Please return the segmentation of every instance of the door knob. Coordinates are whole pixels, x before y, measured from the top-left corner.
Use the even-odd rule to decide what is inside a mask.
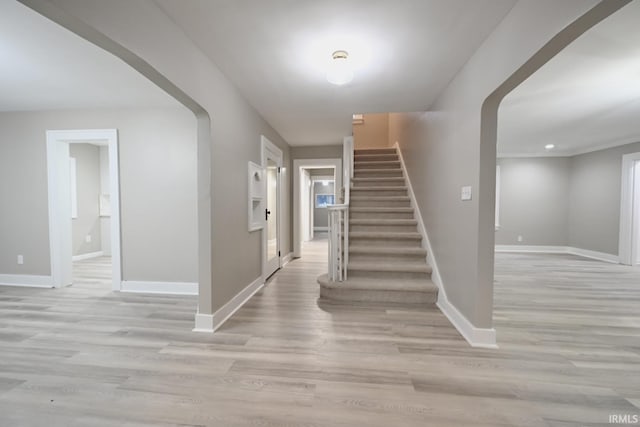
[[[265,220],[268,220],[268,217],[271,213],[271,211],[267,209],[265,209]]]

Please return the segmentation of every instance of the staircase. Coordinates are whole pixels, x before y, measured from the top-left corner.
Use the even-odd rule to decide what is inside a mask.
[[[426,251],[422,247],[422,237],[419,232],[400,161],[396,149],[366,149],[354,150],[354,177],[352,183],[349,210],[349,261],[347,267],[347,280],[340,282],[329,281],[326,274],[317,278],[321,286],[321,298],[349,301],[406,303],[417,304],[435,303],[437,296],[437,288],[431,280],[431,268],[426,261]]]

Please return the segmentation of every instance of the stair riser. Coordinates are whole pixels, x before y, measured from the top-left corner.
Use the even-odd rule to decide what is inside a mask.
[[[353,188],[352,186],[352,191],[361,187],[375,187],[379,188],[390,187],[406,186],[404,179],[391,179],[384,181],[354,181]]]
[[[350,226],[350,231],[357,232],[365,231],[374,232],[417,232],[417,225],[371,225],[355,224]]]
[[[355,219],[414,219],[413,213],[409,212],[405,213],[399,212],[384,213],[380,212],[350,212],[350,218]]]
[[[409,272],[400,272],[376,271],[348,270],[348,278],[371,278],[382,279],[386,278],[391,279],[430,279],[431,275],[427,273]]]
[[[328,289],[320,286],[320,294],[322,298],[339,301],[360,302],[387,303],[414,304],[418,305],[433,304],[437,301],[437,292],[414,292],[392,291],[359,290],[345,289]]]
[[[379,161],[399,161],[398,155],[394,154],[389,154],[387,155],[358,155],[354,156],[354,162],[358,162]]]
[[[385,201],[377,200],[353,200],[353,198],[350,202],[352,207],[382,207],[380,208],[387,207],[410,207],[410,200],[383,200]]]
[[[360,149],[354,150],[354,156],[367,155],[374,155],[393,154],[397,154],[396,150],[392,148],[387,148],[389,149]]]
[[[417,247],[421,247],[421,240],[407,239],[381,238],[366,238],[356,237],[350,236],[350,244],[357,246],[384,247],[409,247],[413,248]]]
[[[421,262],[425,262],[426,257],[422,255],[392,254],[359,254],[349,253],[349,261],[358,262]]]
[[[401,190],[389,190],[382,187],[378,190],[361,190],[356,187],[356,188],[351,189],[351,193],[350,193],[352,197],[388,197],[386,196],[395,197],[403,197],[408,195],[407,189]]]
[[[367,169],[397,169],[400,167],[400,163],[396,161],[390,162],[354,162],[354,171],[357,171]]]
[[[403,177],[402,169],[387,169],[371,171],[367,169],[354,170],[354,177],[371,178],[397,177]]]

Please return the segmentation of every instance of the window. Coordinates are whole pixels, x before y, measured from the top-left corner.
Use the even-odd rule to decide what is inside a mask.
[[[316,198],[315,205],[316,208],[327,208],[328,205],[332,205],[336,203],[335,202],[334,194],[316,194]]]

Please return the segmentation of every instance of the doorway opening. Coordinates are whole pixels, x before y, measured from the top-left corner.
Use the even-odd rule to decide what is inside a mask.
[[[49,230],[50,237],[51,269],[54,287],[70,286],[74,281],[74,261],[79,264],[77,274],[82,275],[83,268],[81,263],[86,260],[101,258],[97,265],[101,271],[110,271],[111,290],[120,290],[121,286],[120,208],[118,150],[117,129],[102,130],[55,130],[46,132],[47,144]]]
[[[304,243],[314,241],[326,241],[328,234],[328,215],[327,206],[333,204],[340,203],[342,190],[342,159],[308,159],[304,160],[294,160],[294,227],[293,234],[294,242],[293,255],[297,258],[302,257]]]
[[[281,244],[281,218],[283,210],[281,208],[281,174],[283,163],[283,153],[279,148],[265,137],[262,135],[262,165],[266,179],[264,180],[265,186],[265,203],[264,207],[265,215],[265,223],[262,236],[263,246],[263,280],[265,281],[282,267]]]
[[[620,263],[625,265],[640,266],[640,152],[623,155],[622,166],[621,197],[620,220],[619,249]]]

